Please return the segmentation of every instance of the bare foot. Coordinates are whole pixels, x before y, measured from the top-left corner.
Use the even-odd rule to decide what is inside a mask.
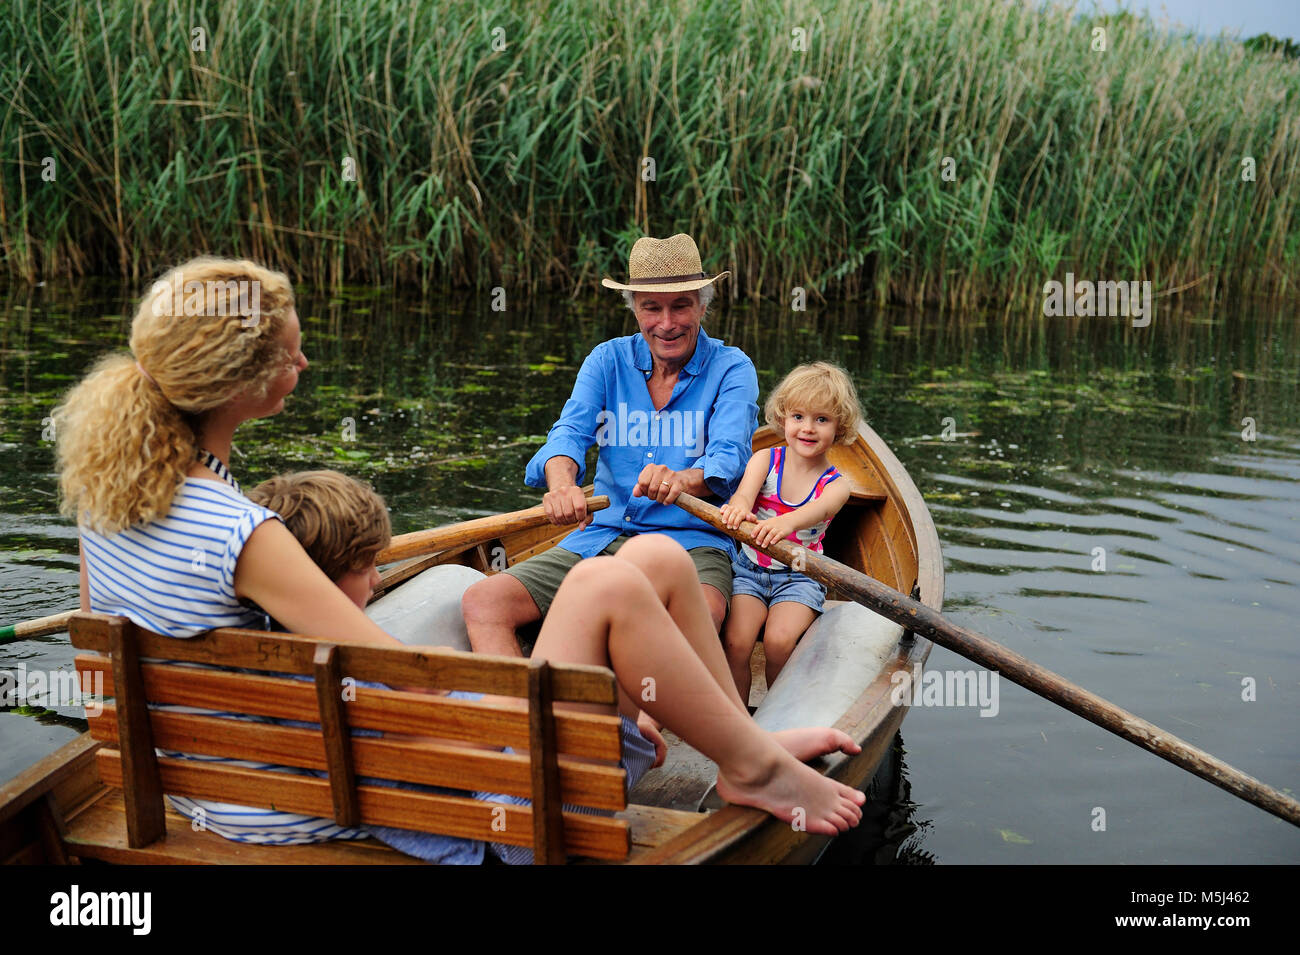
[[[802,762],[837,751],[849,755],[855,755],[861,752],[861,747],[843,731],[822,727],[809,727],[770,732],[769,735],[794,757]]]
[[[861,818],[861,806],[865,799],[864,794],[827,777],[778,751],[777,755],[770,764],[743,776],[738,771],[732,779],[719,770],[716,787],[719,796],[730,803],[755,807],[768,812],[777,818],[807,832],[828,835],[835,835],[857,825]]]

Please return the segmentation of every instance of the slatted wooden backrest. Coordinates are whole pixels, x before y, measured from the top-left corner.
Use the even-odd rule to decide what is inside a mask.
[[[97,755],[103,781],[124,789],[130,846],[144,846],[164,835],[163,792],[332,818],[342,825],[381,825],[533,847],[536,862],[562,862],[567,853],[621,860],[631,848],[625,820],[561,811],[561,803],[612,811],[626,808],[625,773],[619,766],[621,732],[617,714],[551,707],[553,703],[617,705],[614,676],[605,668],[477,656],[435,648],[381,648],[330,644],[290,634],[222,628],[191,639],[174,639],[143,631],[124,618],[80,612],[69,625],[73,647],[95,652],[76,656],[77,670],[103,673],[104,695],[116,700],[90,721],[92,735],[112,743]],[[357,783],[361,777],[530,797],[534,808]],[[327,771],[326,778],[157,756],[154,748]],[[174,704],[267,718],[308,721],[319,729],[303,729],[235,718],[150,710],[147,704]],[[414,691],[420,688],[473,691],[511,699],[472,701]],[[354,728],[410,738],[353,736]],[[380,689],[355,685],[366,681],[409,689]],[[261,670],[256,674],[213,668],[217,665]]]

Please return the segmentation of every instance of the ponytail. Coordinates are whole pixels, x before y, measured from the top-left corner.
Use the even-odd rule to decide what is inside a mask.
[[[119,354],[102,358],[88,376],[70,392],[54,413],[57,461],[60,470],[61,512],[103,534],[114,534],[134,524],[164,517],[198,451],[191,418],[175,407],[129,356]]]

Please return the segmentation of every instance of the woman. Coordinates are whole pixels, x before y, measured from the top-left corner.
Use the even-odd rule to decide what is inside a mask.
[[[82,609],[124,615],[141,627],[182,639],[218,626],[251,626],[261,619],[252,602],[293,632],[344,642],[400,647],[327,578],[273,513],[246,500],[227,468],[234,432],[243,421],[278,413],[307,365],[290,284],[285,276],[247,261],[200,258],[173,269],[152,286],[137,308],[130,340],[132,356],[107,356],[73,389],[55,415],[63,511],[77,519],[81,533]],[[659,687],[644,709],[720,765],[719,793],[731,801],[765,809],[782,819],[805,819],[807,831],[834,834],[858,823],[863,795],[822,776],[799,761],[835,749],[856,750],[845,734],[820,728],[768,735],[723,691],[731,682],[704,604],[688,557],[671,543],[651,542],[628,555],[591,561],[555,605],[534,651],[549,660],[610,666],[624,689],[624,714],[634,718],[644,676],[653,676]],[[326,820],[177,799],[173,803],[193,816],[202,808],[206,826],[240,841],[287,843],[362,836]],[[207,290],[238,287],[242,281],[253,291],[235,311]]]

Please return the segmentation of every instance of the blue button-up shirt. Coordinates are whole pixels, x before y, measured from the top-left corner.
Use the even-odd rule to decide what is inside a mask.
[[[675,471],[700,468],[711,491],[725,501],[736,491],[752,452],[751,438],[757,422],[757,377],[752,362],[741,350],[711,338],[701,328],[692,357],[681,370],[668,403],[661,409],[655,409],[646,384],[652,370],[652,355],[642,334],[602,342],[588,355],[578,374],[574,389],[543,446],[528,463],[525,480],[529,486],[546,488],[544,466],[551,457],[567,456],[578,464],[577,484],[584,484],[586,452],[595,443],[599,448],[594,493],[609,496],[611,506],[594,514],[593,524],[569,535],[558,545],[585,558],[599,553],[621,534],[667,532],[686,549],[710,545],[732,553],[731,539],[676,506],[665,506],[645,497],[632,497],[632,491],[645,465],[665,465]]]

